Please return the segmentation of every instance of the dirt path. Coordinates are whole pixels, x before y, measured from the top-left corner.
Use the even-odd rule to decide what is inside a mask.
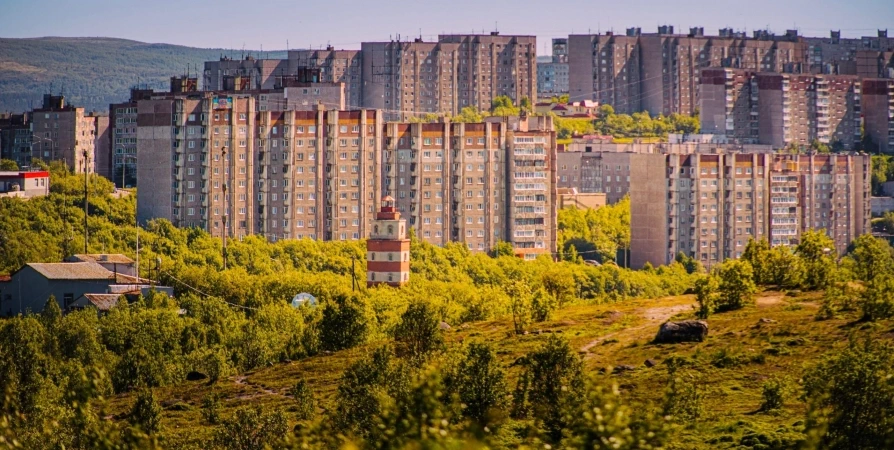
[[[247,377],[243,375],[238,375],[233,378],[233,382],[238,385],[251,387],[259,391],[251,394],[243,394],[233,397],[239,400],[246,400],[256,398],[265,395],[276,395],[286,397],[287,396],[279,392],[266,388],[261,385],[247,381]]]
[[[589,350],[607,340],[620,335],[629,334],[651,327],[653,327],[666,321],[675,315],[682,312],[692,310],[692,303],[672,306],[647,308],[636,312],[648,322],[638,326],[627,328],[614,332],[605,335],[588,343],[581,348],[580,352],[588,354],[584,357],[590,357]]]

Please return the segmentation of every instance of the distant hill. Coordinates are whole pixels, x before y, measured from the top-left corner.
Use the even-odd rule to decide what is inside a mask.
[[[138,84],[158,89],[168,89],[170,76],[186,73],[187,67],[202,69],[204,61],[219,59],[222,54],[239,56],[242,50],[220,49],[206,49],[166,44],[153,44],[116,38],[91,38],[46,37],[25,39],[0,38],[0,111],[20,112],[30,109],[32,103],[39,107],[44,93],[58,93],[63,90],[68,102],[88,110],[107,111],[109,103],[127,100],[130,88]],[[273,51],[262,54],[266,58],[286,58],[286,51]],[[256,56],[260,52],[247,50]]]

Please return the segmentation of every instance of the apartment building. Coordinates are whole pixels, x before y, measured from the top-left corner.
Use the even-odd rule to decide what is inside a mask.
[[[208,61],[204,62],[203,82],[202,89],[212,91],[227,90],[226,82],[228,79],[237,81],[242,89],[256,90],[263,89],[274,89],[275,76],[287,74],[289,69],[288,61],[277,59],[259,59],[249,55],[237,60],[224,55],[217,61]],[[187,87],[184,91],[196,90]],[[183,79],[189,80],[189,76]]]
[[[894,38],[889,38],[886,30],[878,30],[877,36],[864,36],[860,38],[842,38],[840,30],[831,30],[829,38],[815,37],[804,37],[808,47],[807,64],[811,73],[828,74],[845,74],[871,78],[894,78],[894,65],[891,65],[891,55],[894,50]]]
[[[533,101],[536,97],[536,38],[532,36],[502,36],[494,32],[488,35],[441,35],[437,42],[423,42],[420,38],[410,42],[395,41],[387,42],[366,42],[361,45],[363,82],[362,103],[365,108],[385,109],[387,120],[405,120],[426,113],[446,113],[453,116],[468,105],[482,110],[489,109],[494,97],[507,96],[517,102],[526,97]]]
[[[31,136],[30,113],[24,113],[22,114],[0,114],[0,159],[6,159],[14,161],[21,167],[26,167],[31,165]]]
[[[629,194],[631,182],[631,161],[640,153],[625,151],[607,151],[593,152],[566,151],[557,153],[557,188],[575,189],[582,194],[599,193],[605,193],[607,205],[616,203]]]
[[[350,111],[259,111],[256,96],[223,96],[209,93],[138,101],[137,152],[139,159],[138,221],[164,217],[178,226],[195,226],[208,230],[213,235],[241,238],[249,234],[261,234],[272,240],[298,238],[349,240],[369,237],[377,199],[390,194],[419,237],[439,246],[452,241],[465,242],[473,251],[487,251],[501,240],[513,243],[519,255],[529,258],[555,251],[554,179],[555,175],[555,135],[549,118],[530,118],[516,123],[440,124],[385,123],[383,111],[364,110]]]
[[[703,132],[720,134],[736,141],[765,144],[780,148],[791,145],[806,146],[816,141],[843,149],[853,149],[860,139],[861,109],[861,83],[857,76],[810,74],[758,73],[742,69],[703,69],[701,79],[701,124]]]
[[[357,50],[337,50],[330,46],[323,50],[292,50],[288,51],[287,74],[299,74],[302,70],[319,71],[319,77],[315,80],[305,80],[321,83],[344,83],[345,109],[358,109],[365,106],[362,102],[362,95],[363,87],[367,84],[362,78],[361,52]],[[326,108],[335,109],[337,105],[327,103]]]
[[[66,165],[77,173],[90,172],[95,172],[95,157],[94,148],[97,135],[97,116],[86,114],[83,108],[66,104],[64,96],[55,96],[47,94],[44,98],[42,108],[36,109],[32,112],[32,146],[31,157],[41,159],[45,161],[56,160],[63,160]]]
[[[720,154],[664,155],[664,183],[633,182],[631,193],[631,261],[636,268],[648,261],[655,264],[670,263],[679,251],[696,258],[708,267],[727,259],[740,257],[750,238],[765,238],[773,245],[796,245],[802,232],[811,229],[824,229],[834,241],[838,252],[843,253],[854,238],[870,231],[870,193],[871,161],[867,154],[812,154],[790,155],[766,153],[758,154]],[[645,171],[648,167],[636,167]]]
[[[894,79],[863,79],[862,84],[862,106],[865,134],[878,148],[879,152],[894,153]]]
[[[566,38],[554,38],[552,41],[552,54],[549,62],[537,62],[537,90],[538,98],[550,97],[554,95],[559,95],[568,93],[568,39]]]

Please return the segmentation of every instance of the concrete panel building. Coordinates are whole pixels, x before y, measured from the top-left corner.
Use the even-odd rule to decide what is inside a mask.
[[[564,38],[554,38],[552,41],[552,54],[549,62],[537,62],[537,93],[538,98],[546,98],[556,95],[567,94],[569,90],[568,73],[568,39]]]
[[[41,159],[45,161],[58,160],[64,161],[67,166],[77,173],[90,172],[95,172],[95,155],[94,148],[96,136],[96,117],[84,113],[84,108],[67,105],[63,96],[45,95],[42,108],[35,109],[32,114],[32,148],[31,157]]]
[[[876,145],[879,151],[885,153],[894,153],[894,79],[863,79],[862,84],[862,94],[861,105],[864,117],[864,128],[866,136]]]
[[[14,161],[18,164],[20,168],[31,166],[31,134],[30,113],[24,113],[22,114],[0,114],[0,159],[6,159]]]
[[[287,74],[296,74],[303,70],[320,71],[319,79],[314,81],[321,83],[343,83],[345,95],[345,109],[356,109],[365,107],[362,102],[362,94],[365,83],[362,78],[361,61],[361,52],[357,50],[337,50],[330,46],[323,50],[292,50],[288,51],[287,68]],[[330,109],[335,109],[336,105],[325,105]]]

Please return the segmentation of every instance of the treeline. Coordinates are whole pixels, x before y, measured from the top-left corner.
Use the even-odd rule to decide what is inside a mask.
[[[668,116],[660,115],[654,118],[646,111],[630,114],[616,114],[611,105],[601,105],[596,119],[569,118],[555,117],[558,139],[568,139],[575,135],[584,135],[591,134],[608,135],[618,138],[657,138],[666,139],[668,134],[674,133],[691,134],[699,132],[700,126],[698,114],[690,116],[675,113]]]

